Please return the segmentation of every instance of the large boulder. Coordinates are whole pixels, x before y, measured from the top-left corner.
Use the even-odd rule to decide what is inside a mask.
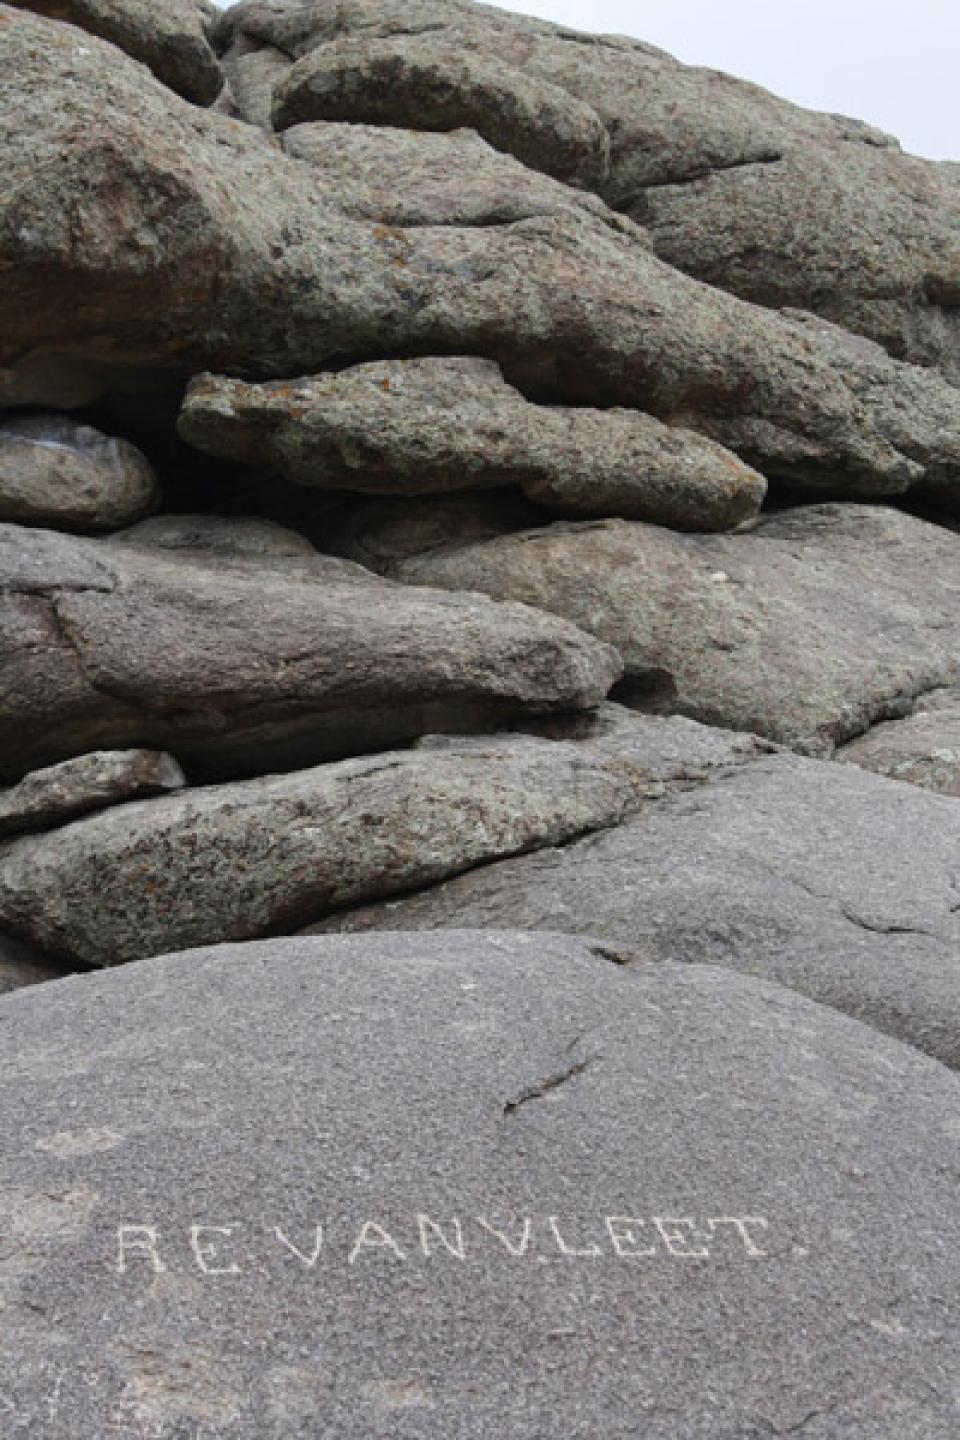
[[[290,1435],[415,1436],[420,1440],[537,1440],[545,1434],[597,1435],[665,1440],[771,1433],[881,1440],[953,1440],[956,1418],[951,1377],[960,1349],[952,1295],[960,1269],[946,1226],[956,1204],[958,1078],[914,1051],[777,987],[703,967],[623,970],[585,944],[552,936],[456,934],[276,942],[195,952],[23,992],[0,1003],[0,1209],[3,1231],[0,1385],[8,1427],[54,1440],[100,1440],[111,1432],[259,1440]]]
[[[454,596],[382,582],[356,565],[323,557],[266,566],[208,550],[168,551],[69,538],[55,533],[0,525],[0,776],[10,779],[89,750],[149,747],[172,750],[180,760],[206,773],[232,775],[283,768],[398,743],[432,730],[490,728],[523,714],[589,708],[602,700],[621,672],[616,652],[565,623],[521,607],[496,605],[480,595]]]
[[[592,35],[460,0],[321,0],[310,5],[243,0],[226,20],[234,45],[261,46],[288,57],[288,72],[273,64],[275,122],[337,118],[429,129],[473,125],[491,142],[537,168],[595,189],[609,204],[648,225],[659,253],[673,264],[758,304],[807,308],[882,343],[895,355],[941,369],[960,382],[960,193],[953,167],[906,156],[891,136],[847,117],[810,112],[717,71],[685,67],[663,52],[639,41]]]
[[[159,80],[187,99],[201,105],[209,105],[216,99],[223,85],[223,76],[208,38],[215,8],[201,0],[10,0],[14,6],[60,21],[66,21],[110,42],[149,67]]]
[[[0,421],[0,520],[79,531],[111,530],[132,524],[158,505],[159,484],[152,466],[136,447],[123,440],[109,437],[66,416],[26,414]]]
[[[427,531],[423,552],[409,553],[419,531],[397,524],[395,510],[366,526],[358,522],[330,543],[408,583],[472,590],[546,609],[615,644],[623,655],[632,703],[688,715],[709,724],[753,731],[808,753],[826,755],[877,721],[905,714],[916,696],[960,680],[960,541],[955,533],[896,510],[831,503],[782,511],[730,536],[682,536],[658,527],[619,521],[565,524],[458,541],[450,525],[441,543]]]
[[[613,707],[578,741],[505,735],[399,752],[229,785],[214,785],[105,812],[57,831],[0,847],[0,925],[55,957],[107,966],[201,944],[289,932],[340,908],[414,889],[506,855],[567,842],[584,834],[617,824],[671,787],[701,783],[714,769],[746,763],[764,751],[762,743],[679,721],[641,720]]]
[[[191,383],[178,426],[183,439],[212,454],[278,471],[285,479],[310,487],[390,494],[418,494],[519,484],[532,501],[575,513],[621,515],[692,531],[729,529],[758,514],[766,492],[766,482],[729,451],[689,430],[669,428],[650,416],[626,410],[569,409],[531,405],[505,381],[495,363],[471,358],[381,361],[330,375],[256,386],[224,377],[204,376]]]
[[[317,922],[323,931],[434,930],[453,927],[553,931],[592,936],[624,963],[642,970],[655,961],[708,964],[770,979],[907,1041],[956,1069],[960,1068],[960,888],[956,863],[960,845],[960,803],[857,769],[780,753],[709,773],[688,788],[669,787],[620,826],[566,846],[490,865],[420,893]]]
[[[944,794],[960,797],[960,685],[937,690],[920,697],[910,714],[898,720],[879,724],[837,752],[837,759],[854,763],[872,771]]]
[[[277,379],[390,354],[474,354],[498,360],[508,381],[535,398],[636,408],[711,436],[763,472],[867,496],[938,484],[956,497],[960,462],[960,398],[937,376],[893,366],[925,405],[900,406],[887,377],[871,381],[853,355],[828,353],[804,327],[700,284],[655,259],[631,222],[609,213],[557,209],[513,224],[398,228],[348,219],[319,171],[288,157],[254,128],[185,105],[104,42],[6,7],[0,7],[0,134],[12,199],[0,213],[0,405],[79,406],[106,392],[176,387],[201,369]]]

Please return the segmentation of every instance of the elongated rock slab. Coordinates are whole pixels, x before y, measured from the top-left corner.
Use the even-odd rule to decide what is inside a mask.
[[[434,930],[450,927],[555,931],[595,937],[626,965],[666,961],[706,963],[770,979],[876,1026],[960,1070],[960,886],[956,863],[960,841],[960,803],[858,769],[782,754],[709,775],[686,792],[671,788],[617,828],[566,846],[489,866],[422,893],[319,922],[321,930]]]
[[[554,844],[619,822],[668,785],[692,783],[715,767],[742,763],[758,754],[759,742],[703,729],[685,722],[644,721],[613,709],[590,738],[576,742],[502,736],[374,757],[271,778],[208,787],[103,813],[46,836],[23,839],[0,849],[0,925],[56,956],[105,966],[194,945],[291,931],[339,907],[416,888],[500,856]]]
[[[198,448],[229,459],[277,469],[286,479],[309,486],[393,494],[415,494],[518,484],[532,501],[568,511],[639,518],[683,530],[725,530],[757,515],[766,492],[766,481],[729,451],[689,430],[671,429],[647,415],[621,410],[596,411],[531,405],[509,385],[493,362],[463,358],[392,361],[360,366],[332,376],[254,386],[224,377],[202,376],[189,389],[179,423],[180,435]]]
[[[83,814],[134,799],[178,789],[186,782],[183,773],[174,758],[161,752],[141,751],[102,752],[86,755],[28,775],[15,786],[0,792],[0,838],[36,830],[46,830]]]
[[[9,1425],[50,1440],[102,1440],[106,1434],[194,1434],[232,1440],[287,1436],[416,1436],[418,1440],[540,1440],[544,1433],[611,1437],[677,1440],[780,1432],[876,1440],[953,1440],[958,1331],[952,1295],[960,1275],[948,1225],[956,1204],[958,1079],[922,1055],[774,986],[705,967],[623,970],[579,942],[559,937],[461,932],[432,936],[375,936],[218,947],[21,993],[0,1004],[0,1222],[3,1226],[0,1380]]]
[[[155,472],[143,454],[127,441],[110,437],[61,415],[25,415],[0,421],[0,520],[82,531],[112,530],[134,523],[155,507],[159,499],[159,484]]]
[[[226,776],[291,766],[395,744],[435,729],[487,729],[525,713],[588,708],[601,701],[621,672],[617,653],[570,626],[521,607],[495,605],[479,595],[454,596],[382,583],[355,565],[318,556],[311,566],[292,560],[290,573],[207,552],[151,551],[0,525],[0,775],[11,778],[93,749],[163,748],[202,771]]]
[[[620,647],[636,705],[667,709],[711,724],[753,731],[808,753],[829,755],[835,745],[860,734],[874,722],[907,713],[915,696],[960,679],[960,536],[890,508],[821,504],[764,516],[755,527],[731,536],[684,537],[656,527],[612,521],[549,527],[457,546],[455,541],[415,556],[379,561],[384,571],[414,583],[472,589],[551,610]],[[376,552],[368,540],[363,551],[368,561]]]
[[[202,370],[241,373],[251,380],[301,375],[389,354],[470,354],[491,357],[527,396],[596,406],[623,405],[708,435],[766,474],[864,497],[895,493],[960,476],[960,398],[937,376],[905,369],[904,385],[929,391],[940,422],[932,431],[925,408],[915,426],[888,379],[870,380],[850,355],[830,355],[799,326],[692,280],[654,258],[634,224],[610,213],[557,210],[509,225],[398,228],[351,221],[337,205],[336,189],[251,127],[185,105],[114,48],[68,27],[0,6],[0,117],[0,138],[13,202],[0,213],[0,406],[78,407],[108,393],[171,390]]]

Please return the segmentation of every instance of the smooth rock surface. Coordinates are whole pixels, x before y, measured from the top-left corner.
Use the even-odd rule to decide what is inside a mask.
[[[350,94],[320,94],[313,104],[349,106],[351,118],[390,117],[390,97],[381,91],[384,57],[394,51],[400,76],[422,75],[428,88],[441,80],[429,57],[454,54],[446,73],[448,103],[468,104],[472,86],[459,80],[477,63],[515,97],[513,125],[500,117],[496,143],[521,155],[531,167],[557,170],[556,135],[547,126],[543,146],[529,117],[533,95],[559,93],[552,115],[583,106],[608,138],[609,164],[575,172],[578,182],[593,185],[607,202],[649,226],[659,254],[684,269],[759,304],[807,308],[882,343],[895,355],[940,368],[956,383],[960,378],[960,191],[953,167],[905,155],[894,138],[855,119],[801,109],[754,85],[711,70],[684,66],[662,51],[640,41],[589,34],[463,0],[322,0],[310,5],[246,2],[233,7],[226,22],[233,35],[276,47],[298,63],[277,85],[278,99],[297,91],[308,91],[311,72],[331,82],[344,71],[336,56],[351,53]],[[397,123],[422,125],[413,95]]]
[[[582,834],[619,823],[669,786],[697,783],[714,768],[745,763],[763,751],[762,743],[678,721],[642,720],[612,706],[584,739],[568,742],[525,736],[477,738],[325,766],[281,776],[193,790],[107,812],[46,836],[23,839],[0,850],[0,925],[57,957],[105,966],[202,944],[289,932],[338,908],[414,889],[507,854],[563,843]]]
[[[581,943],[552,936],[454,934],[279,942],[195,952],[11,996],[0,1005],[0,1191],[5,1238],[0,1382],[9,1423],[50,1440],[100,1440],[109,1432],[273,1440],[292,1435],[538,1440],[546,1433],[634,1437],[641,1416],[645,1440],[697,1440],[800,1431],[829,1440],[953,1440],[958,1327],[949,1299],[960,1277],[948,1226],[956,1204],[958,1078],[915,1052],[776,987],[704,967],[623,971]],[[166,1087],[144,1084],[156,1072],[176,1078]]]
[[[567,409],[532,405],[504,381],[495,363],[471,358],[435,358],[366,364],[332,375],[255,386],[225,377],[203,376],[190,384],[179,423],[180,435],[203,452],[276,470],[287,479],[307,486],[389,494],[418,494],[518,484],[534,502],[568,511],[639,518],[683,530],[723,530],[756,516],[766,493],[766,481],[730,452],[687,429],[671,429],[648,415],[622,410]]]
[[[133,58],[147,65],[161,82],[189,100],[204,106],[213,103],[222,88],[223,76],[208,40],[209,15],[210,7],[195,0],[10,0],[13,5],[56,20],[69,22],[117,46]]]
[[[264,772],[397,744],[433,730],[490,729],[528,713],[587,709],[601,702],[622,671],[617,653],[571,626],[522,607],[496,605],[480,595],[452,596],[383,582],[351,563],[318,556],[310,563],[292,562],[290,571],[204,551],[143,550],[0,525],[0,775],[11,778],[91,749],[143,747],[170,749],[185,766],[221,776]]]
[[[50,829],[87,812],[102,809],[133,799],[177,790],[186,783],[183,773],[175,758],[161,752],[137,750],[110,752],[95,752],[28,775],[14,787],[0,791],[0,838],[25,832]]]
[[[154,508],[159,500],[159,482],[151,465],[137,448],[125,440],[109,437],[64,415],[25,414],[0,421],[0,520],[82,531],[113,530],[133,523]]]
[[[754,527],[730,536],[684,537],[661,528],[615,521],[564,524],[457,545],[455,539],[417,555],[388,560],[389,530],[380,532],[381,569],[411,583],[475,590],[549,610],[619,647],[637,707],[664,709],[716,725],[756,732],[805,752],[825,755],[875,722],[908,712],[914,697],[960,679],[960,541],[955,533],[892,509],[829,503],[764,515]],[[363,549],[367,562],[376,557],[372,538]]]
[[[955,1069],[960,1067],[960,803],[847,766],[781,754],[706,775],[701,783],[648,802],[636,819],[572,845],[484,867],[429,891],[320,922],[321,931],[434,930],[450,927],[566,932],[594,937],[628,965],[667,961],[709,964],[773,980],[915,1045]]]
[[[880,724],[837,752],[836,759],[851,762],[871,771],[947,795],[960,797],[960,686],[935,691],[920,698],[910,714],[899,720]]]
[[[934,374],[903,370],[904,385],[930,393],[930,407],[946,419],[933,435],[925,412],[915,427],[884,376],[875,395],[853,356],[828,356],[802,326],[698,283],[654,258],[633,223],[613,214],[551,213],[508,225],[397,228],[350,221],[337,206],[335,189],[252,127],[187,106],[103,41],[0,7],[0,117],[0,140],[15,201],[0,216],[0,405],[76,407],[109,393],[175,388],[202,369],[264,379],[309,373],[383,355],[471,353],[499,361],[507,379],[530,397],[595,406],[625,405],[708,435],[766,474],[856,495],[897,494],[933,481],[956,488],[960,468],[960,396]]]

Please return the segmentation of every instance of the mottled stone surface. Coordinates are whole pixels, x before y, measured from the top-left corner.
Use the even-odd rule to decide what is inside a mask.
[[[744,763],[763,752],[762,743],[679,721],[642,720],[612,707],[586,737],[573,742],[522,736],[471,738],[263,779],[203,788],[106,812],[51,835],[27,838],[0,850],[0,924],[51,954],[91,964],[110,965],[201,944],[288,932],[341,907],[410,890],[505,855],[560,843],[618,823],[669,787],[697,783],[714,769]]]
[[[194,952],[10,996],[0,1006],[0,1209],[4,1230],[1,1383],[8,1421],[51,1440],[101,1440],[111,1428],[136,1434],[189,1432],[240,1440],[293,1435],[416,1436],[418,1440],[539,1440],[545,1432],[629,1439],[642,1415],[645,1440],[696,1440],[769,1431],[874,1440],[953,1440],[957,1324],[949,1297],[960,1278],[948,1223],[955,1205],[957,1077],[912,1050],[773,986],[706,967],[621,969],[583,943],[554,936],[449,934],[286,941]]]
[[[960,797],[960,686],[935,691],[920,698],[910,714],[899,720],[880,724],[839,751],[836,759],[854,763],[866,769],[947,795]]]
[[[186,782],[181,768],[172,756],[159,752],[139,751],[96,752],[29,774],[14,787],[0,791],[0,838],[25,832],[51,829],[87,812],[102,809],[134,799],[179,789]]]
[[[758,514],[767,483],[729,451],[689,430],[669,428],[650,416],[624,410],[567,409],[532,405],[504,381],[495,363],[467,357],[376,362],[325,376],[254,386],[224,377],[204,376],[191,383],[179,422],[181,437],[210,454],[277,470],[284,478],[307,486],[389,494],[416,494],[516,484],[536,503],[570,512],[639,518],[687,531],[729,529]]]
[[[107,436],[60,414],[26,414],[0,420],[0,520],[82,531],[109,531],[131,524],[156,507],[160,496],[157,476],[144,455],[128,441]]]
[[[622,670],[616,652],[567,624],[522,607],[497,605],[478,595],[452,596],[385,583],[348,562],[321,557],[283,569],[204,551],[145,550],[0,525],[0,775],[11,778],[91,749],[143,747],[170,749],[187,767],[221,775],[260,773],[400,743],[433,730],[489,729],[528,713],[586,709],[602,700]]]
[[[11,0],[12,5],[60,21],[66,21],[110,42],[150,68],[160,81],[189,100],[201,105],[209,105],[215,100],[223,85],[223,76],[208,38],[211,7],[198,0]]]
[[[871,380],[857,357],[825,350],[802,326],[698,283],[654,258],[634,224],[609,212],[556,211],[511,224],[395,228],[350,220],[336,204],[336,189],[250,126],[188,107],[104,42],[8,8],[0,13],[0,117],[0,139],[15,200],[0,217],[0,405],[78,406],[109,393],[176,387],[201,369],[243,374],[248,379],[282,378],[386,355],[469,354],[492,358],[528,397],[601,407],[625,405],[708,435],[766,474],[862,497],[900,492],[935,481],[955,487],[960,468],[960,397],[935,374],[894,367],[912,396],[903,408],[887,374]]]
[[[778,982],[908,1042],[954,1068],[960,1068],[960,884],[957,869],[960,811],[957,801],[846,766],[781,754],[708,775],[685,791],[670,790],[619,827],[561,848],[487,866],[417,895],[321,921],[320,930],[432,930],[461,927],[565,932],[593,937],[641,972],[656,961],[710,964]]]
[[[401,554],[391,562],[389,529],[362,543],[366,561],[378,559],[382,571],[414,583],[478,590],[561,614],[585,630],[618,645],[636,704],[689,715],[706,723],[753,731],[808,753],[824,755],[877,721],[906,713],[914,697],[934,687],[955,684],[960,676],[960,536],[890,508],[832,504],[798,508],[762,517],[754,527],[729,536],[685,537],[657,527],[614,521],[566,524],[457,543],[455,537],[413,556],[401,530]]]

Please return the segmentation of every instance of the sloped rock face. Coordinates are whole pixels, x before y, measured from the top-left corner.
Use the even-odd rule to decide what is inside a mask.
[[[214,102],[222,87],[223,77],[209,41],[209,31],[217,16],[216,7],[201,0],[11,0],[18,7],[55,20],[66,21],[116,45],[132,57],[147,65],[160,81],[189,100],[203,106]]]
[[[960,1069],[960,901],[956,865],[960,833],[960,810],[955,801],[846,767],[779,754],[708,774],[690,788],[670,788],[617,828],[570,845],[489,866],[429,891],[319,922],[326,931],[425,930],[466,927],[564,932],[591,937],[640,973],[656,961],[708,964],[768,979],[857,1017]]]
[[[661,528],[613,521],[505,533],[458,546],[454,538],[411,555],[406,534],[394,559],[387,532],[376,555],[365,543],[364,559],[411,583],[475,590],[552,611],[619,647],[635,704],[666,707],[705,722],[759,733],[809,753],[824,754],[876,721],[905,712],[915,695],[956,682],[960,671],[960,551],[956,534],[892,510],[839,505],[809,506],[764,517],[754,529],[731,536],[683,537]]]
[[[936,690],[920,698],[910,714],[900,720],[877,725],[868,733],[842,748],[837,757],[878,773],[948,795],[960,797],[960,686]]]
[[[422,130],[475,126],[488,141],[532,166],[596,190],[608,203],[649,227],[659,254],[686,271],[762,305],[806,308],[881,343],[898,357],[941,368],[955,384],[960,378],[960,193],[951,168],[904,155],[895,139],[855,120],[801,110],[754,86],[710,70],[691,69],[641,42],[589,35],[463,1],[433,0],[274,6],[250,0],[232,8],[227,23],[237,45],[268,45],[292,64],[285,76],[276,65],[273,120],[280,129],[298,119],[338,119],[408,126],[415,115]],[[514,96],[513,105],[495,107],[495,95]]]
[[[406,740],[435,728],[483,728],[519,713],[591,707],[602,699],[621,672],[617,653],[567,624],[522,608],[494,605],[481,596],[445,597],[381,582],[354,566],[330,559],[289,575],[197,551],[196,559],[69,539],[50,532],[0,527],[3,683],[0,689],[0,773],[11,777],[86,749],[147,745],[167,748],[207,772],[234,774],[293,765]]]
[[[192,1429],[243,1440],[285,1434],[541,1437],[545,1415],[571,1432],[629,1437],[641,1413],[650,1440],[816,1427],[825,1435],[948,1440],[956,1417],[947,1383],[957,1352],[956,1318],[941,1297],[956,1283],[956,1251],[943,1237],[955,1200],[957,1079],[941,1066],[837,1014],[760,982],[704,967],[623,970],[581,943],[552,936],[457,934],[282,942],[200,951],[23,993],[2,1002],[0,1128],[5,1300],[0,1384],[16,1422],[56,1440],[99,1440],[112,1424],[147,1433]],[[157,1092],[143,1078],[172,1073],[178,1081]]]

